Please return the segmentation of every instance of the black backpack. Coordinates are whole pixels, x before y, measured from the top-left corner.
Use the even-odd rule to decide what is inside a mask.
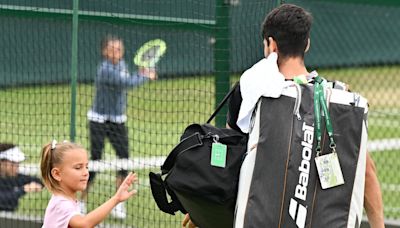
[[[225,97],[211,116],[206,124],[192,124],[187,127],[182,135],[179,143],[170,153],[161,167],[161,174],[150,172],[150,183],[153,196],[160,210],[173,215],[179,210],[183,213],[189,213],[192,220],[196,225],[203,228],[223,227],[233,227],[234,213],[236,201],[240,168],[247,149],[247,135],[232,129],[215,127],[209,124],[230,96],[235,88],[235,86]],[[212,149],[213,144],[226,145],[226,156],[225,165],[219,166],[211,165]],[[170,197],[171,201],[168,200],[167,193]]]

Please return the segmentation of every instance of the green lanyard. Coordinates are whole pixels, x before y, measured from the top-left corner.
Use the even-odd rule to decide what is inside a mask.
[[[330,142],[330,148],[335,152],[336,145],[334,141],[333,134],[333,129],[331,121],[329,112],[324,95],[323,86],[322,84],[323,80],[320,76],[316,76],[315,78],[314,93],[314,105],[316,134],[317,144],[316,149],[317,155],[318,157],[321,151],[321,107],[322,105],[322,110],[325,118],[326,128]]]

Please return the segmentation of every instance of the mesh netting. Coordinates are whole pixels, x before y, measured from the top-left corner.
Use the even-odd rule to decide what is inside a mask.
[[[183,215],[170,216],[160,211],[152,198],[148,177],[149,171],[157,171],[167,155],[178,141],[182,132],[187,125],[194,122],[201,123],[206,121],[218,102],[243,71],[262,58],[263,51],[260,27],[264,17],[280,1],[250,0],[203,0],[199,1],[175,0],[167,1],[157,0],[83,1],[79,2],[78,28],[73,27],[73,3],[79,1],[26,0],[0,0],[1,29],[0,46],[2,53],[0,60],[0,142],[16,143],[25,154],[26,158],[20,165],[20,173],[38,176],[41,147],[53,139],[74,141],[91,151],[88,114],[92,107],[96,92],[95,79],[102,61],[101,41],[107,36],[117,36],[123,41],[125,50],[124,59],[130,75],[139,70],[133,59],[138,51],[148,40],[161,39],[166,43],[166,51],[157,64],[158,79],[127,88],[126,123],[128,142],[129,161],[119,160],[115,150],[107,138],[100,162],[96,165],[98,172],[88,196],[87,205],[88,212],[94,209],[113,195],[115,190],[116,171],[123,167],[136,172],[139,176],[138,195],[126,202],[127,215],[124,220],[109,216],[103,223],[120,227],[179,227]],[[400,220],[400,177],[397,171],[399,167],[400,139],[400,91],[397,87],[400,70],[400,4],[387,0],[378,4],[373,1],[300,1],[285,1],[297,4],[312,12],[314,21],[311,37],[311,48],[306,57],[306,64],[327,78],[343,81],[351,85],[351,91],[357,91],[368,99],[370,104],[369,121],[369,150],[376,165],[384,200],[385,219]],[[22,195],[17,208],[0,216],[20,221],[27,220],[41,222],[50,194],[47,190]],[[224,125],[226,108],[216,119],[215,124]],[[77,49],[73,48],[73,36],[77,37]]]

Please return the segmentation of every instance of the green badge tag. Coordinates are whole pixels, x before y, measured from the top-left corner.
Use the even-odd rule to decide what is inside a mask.
[[[226,164],[226,163],[227,146],[226,145],[219,143],[214,143],[212,144],[211,157],[211,165],[217,167],[225,168]]]

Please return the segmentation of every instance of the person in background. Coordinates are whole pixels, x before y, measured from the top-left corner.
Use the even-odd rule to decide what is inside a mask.
[[[68,142],[58,143],[54,140],[44,146],[42,150],[40,167],[43,180],[46,187],[52,194],[51,198],[48,204],[45,212],[43,228],[83,228],[94,227],[104,220],[111,211],[117,204],[126,200],[136,194],[137,190],[128,191],[132,184],[137,181],[136,174],[130,173],[121,184],[118,190],[110,199],[94,210],[86,215],[81,214],[77,198],[77,192],[84,191],[87,187],[89,177],[88,164],[88,158],[87,151],[79,145]]]
[[[19,173],[19,163],[25,160],[25,156],[23,152],[16,145],[9,143],[0,143],[0,211],[15,211],[18,207],[19,199],[27,193],[33,192],[37,192],[42,191],[43,185],[39,178]]]
[[[89,122],[90,146],[91,160],[101,160],[106,138],[108,138],[112,146],[115,150],[118,158],[125,159],[129,159],[128,136],[128,132],[125,123],[127,119],[126,113],[127,101],[127,90],[137,87],[150,80],[157,80],[157,75],[154,69],[144,68],[140,68],[139,72],[131,74],[124,60],[124,46],[122,38],[112,35],[108,35],[103,40],[101,44],[101,52],[103,59],[98,68],[97,75],[95,82],[95,94],[92,107],[87,114]],[[126,218],[126,208],[122,202],[112,212],[112,216],[122,219]],[[117,189],[127,175],[127,170],[122,169],[117,171],[116,183]],[[82,193],[81,209],[84,213],[86,209],[84,201],[87,201],[87,190]],[[91,185],[97,173],[90,171],[89,187]]]

